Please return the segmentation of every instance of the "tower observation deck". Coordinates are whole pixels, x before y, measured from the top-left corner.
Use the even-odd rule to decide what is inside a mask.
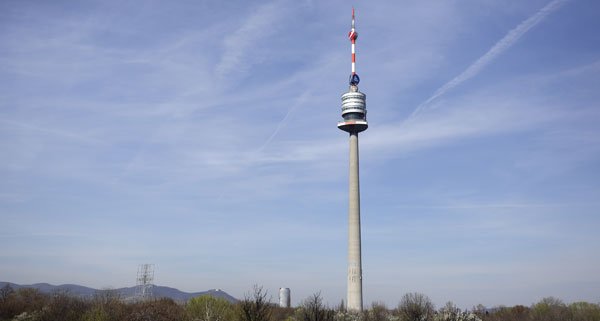
[[[366,95],[358,90],[358,86],[354,85],[350,85],[349,91],[341,96],[342,102],[342,115],[343,121],[338,122],[338,128],[349,133],[358,133],[368,129],[368,124],[366,118]]]

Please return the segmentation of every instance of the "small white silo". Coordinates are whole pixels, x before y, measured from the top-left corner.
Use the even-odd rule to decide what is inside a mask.
[[[283,308],[289,308],[291,305],[291,293],[290,288],[280,288],[279,291],[279,306]]]

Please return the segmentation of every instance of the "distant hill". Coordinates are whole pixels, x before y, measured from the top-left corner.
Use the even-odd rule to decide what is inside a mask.
[[[233,303],[237,302],[237,299],[225,292],[219,289],[214,289],[206,291],[190,293],[181,291],[174,288],[163,286],[153,286],[152,291],[155,298],[170,298],[176,301],[184,302],[194,297],[205,295],[210,295],[214,297],[221,298]],[[1,288],[8,284],[14,289],[25,288],[34,288],[44,293],[50,293],[60,291],[64,291],[76,296],[91,298],[99,290],[83,286],[71,284],[53,285],[46,283],[39,283],[28,285],[22,285],[9,282],[4,282],[0,281],[0,288]],[[136,291],[136,287],[123,287],[125,288],[111,289],[117,293],[125,300],[132,299],[135,295]]]

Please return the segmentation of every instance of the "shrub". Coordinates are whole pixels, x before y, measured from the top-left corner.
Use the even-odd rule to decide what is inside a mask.
[[[155,300],[135,303],[130,305],[131,310],[125,320],[132,321],[178,321],[187,320],[185,310],[171,299],[165,298]]]

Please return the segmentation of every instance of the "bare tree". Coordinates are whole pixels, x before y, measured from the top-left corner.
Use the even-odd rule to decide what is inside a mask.
[[[373,302],[370,309],[366,311],[363,312],[363,320],[366,321],[385,321],[389,320],[389,315],[390,317],[389,311],[385,304],[382,302]]]
[[[434,320],[439,321],[481,321],[481,318],[477,314],[466,311],[461,311],[461,309],[456,306],[453,302],[449,301],[444,307],[440,309],[436,315],[435,314]],[[513,321],[511,320],[504,320],[507,321]]]
[[[14,294],[14,289],[7,283],[5,286],[0,289],[0,302],[3,303],[7,301],[10,296]]]
[[[78,297],[74,296],[67,291],[55,291],[50,297],[49,304],[42,309],[39,318],[36,320],[43,321],[52,321],[56,320],[71,321],[78,321],[89,307],[89,303]]]
[[[429,321],[433,320],[434,313],[434,306],[430,299],[426,295],[419,293],[406,293],[402,298],[400,302],[396,311],[402,321]]]
[[[239,304],[239,321],[270,321],[272,314],[272,307],[270,303],[270,299],[267,299],[267,291],[263,290],[263,288],[256,285],[254,285],[252,294],[246,294],[243,300]]]
[[[298,321],[333,321],[335,313],[332,309],[323,304],[320,292],[312,295],[303,301],[302,305],[298,311]]]
[[[345,303],[343,299],[342,299],[336,309],[336,312],[342,312],[346,311]]]

